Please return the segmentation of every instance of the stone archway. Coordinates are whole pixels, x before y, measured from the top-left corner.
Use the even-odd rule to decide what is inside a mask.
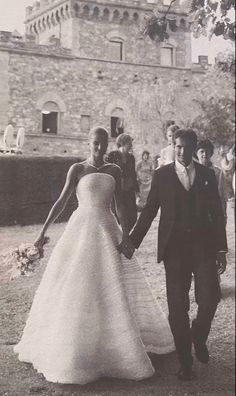
[[[58,107],[61,113],[67,112],[66,111],[66,106],[63,100],[58,94],[48,92],[50,93],[46,93],[39,98],[36,104],[36,109],[42,111],[43,107],[44,104],[48,102],[54,102]]]
[[[62,114],[66,112],[66,107],[64,102],[58,94],[49,92],[41,96],[38,100],[36,104],[36,108],[40,113],[40,132],[43,133],[56,134],[60,133],[61,126],[61,122]]]
[[[59,125],[60,117],[60,110],[58,106],[55,102],[50,101],[45,103],[41,111],[42,127],[42,133],[53,134],[58,134]]]
[[[125,131],[125,120],[127,117],[127,106],[125,102],[119,99],[116,99],[109,103],[106,107],[105,111],[105,115],[110,118],[110,123],[111,137],[115,138],[117,136]]]
[[[128,113],[128,107],[126,102],[120,99],[115,99],[108,103],[105,109],[105,114],[106,116],[110,116],[114,110],[118,108],[123,110],[124,113],[124,117],[127,117]]]

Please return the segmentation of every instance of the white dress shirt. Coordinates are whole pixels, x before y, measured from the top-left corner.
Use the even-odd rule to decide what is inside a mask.
[[[190,189],[194,182],[196,174],[196,172],[193,161],[186,167],[180,163],[176,160],[175,163],[175,170],[178,177],[180,181],[183,186],[187,191]]]

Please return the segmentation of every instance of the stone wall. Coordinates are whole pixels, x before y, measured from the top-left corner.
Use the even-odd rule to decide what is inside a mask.
[[[142,62],[154,64],[160,64],[160,44],[147,38],[144,40],[141,32],[144,18],[155,7],[155,2],[145,1],[147,0],[130,2],[126,0],[118,1],[114,0],[106,2],[96,0],[92,1],[83,0],[81,1],[74,0],[66,1],[53,1],[36,2],[33,7],[27,7],[26,24],[26,29],[27,33],[34,35],[38,44],[48,44],[52,35],[61,41],[61,45],[72,50],[75,55],[103,59],[112,59],[109,54],[109,41],[111,37],[123,40],[124,44],[125,55],[124,59],[129,62]],[[178,27],[178,33],[170,32],[172,38],[175,43],[176,60],[175,65],[184,67],[189,61],[191,49],[184,44],[189,32],[189,26],[185,12],[181,8],[177,0],[172,6],[168,16],[175,19]],[[160,4],[159,8],[161,12],[166,12],[168,7]]]
[[[87,139],[89,127],[100,124],[107,128],[110,134],[112,116],[120,114],[124,121],[125,131],[134,137],[137,151],[141,152],[143,148],[154,149],[157,153],[164,143],[163,128],[166,119],[176,119],[173,108],[158,104],[160,92],[163,97],[168,95],[169,83],[178,82],[186,94],[186,81],[191,80],[191,47],[189,29],[185,13],[181,9],[177,0],[171,9],[171,14],[176,20],[178,28],[176,32],[171,32],[169,43],[160,43],[143,36],[140,32],[140,24],[145,14],[154,8],[156,1],[140,0],[135,1],[123,0],[41,0],[26,8],[26,38],[16,37],[9,32],[0,32],[0,87],[3,94],[1,98],[0,129],[2,133],[8,123],[12,124],[16,132],[22,125],[26,131],[26,141],[23,152],[30,155],[86,155],[88,150]],[[57,115],[58,126],[56,135],[43,132],[43,112],[47,111],[47,106],[54,109]],[[161,66],[161,47],[169,44],[174,53],[173,67]],[[112,40],[120,40],[123,44],[123,55],[122,60],[115,55]],[[168,6],[160,5],[163,12]],[[114,137],[109,146],[114,147]]]
[[[94,24],[90,21],[83,19],[75,19],[73,22],[74,26],[73,31],[73,52],[80,56],[85,57],[112,60],[112,57],[109,51],[109,42],[113,39],[120,39],[123,43],[123,60],[127,62],[151,64],[160,64],[160,44],[152,42],[149,38],[145,39],[140,34],[137,40],[137,30],[133,24],[124,26],[98,21],[96,25],[96,32],[94,35]]]
[[[0,124],[1,126],[5,126],[8,122],[8,111],[9,97],[8,76],[9,52],[2,52],[0,56]]]
[[[110,131],[110,120],[113,109],[122,108],[124,112],[126,132],[132,134],[138,144],[153,146],[153,135],[155,135],[154,144],[162,145],[163,138],[160,124],[156,121],[155,100],[156,84],[160,78],[167,82],[172,80],[180,82],[191,78],[191,69],[134,64],[69,57],[44,55],[40,56],[31,53],[10,51],[8,64],[9,104],[7,113],[8,123],[12,123],[16,130],[21,126],[25,127],[28,140],[25,148],[41,154],[58,152],[62,155],[65,151],[70,155],[74,155],[78,148],[78,154],[83,154],[86,149],[87,133],[81,130],[81,116],[86,115],[90,117],[90,125],[102,124]],[[50,136],[41,133],[42,128],[41,121],[43,104],[49,101],[56,103],[60,110],[60,127],[57,136]],[[6,58],[6,51],[0,51],[0,59]],[[2,120],[1,131],[6,125]],[[142,107],[146,108],[145,115]]]
[[[144,37],[141,33],[140,24],[132,21],[123,24],[119,23],[108,22],[101,19],[96,19],[96,30],[94,21],[84,18],[73,18],[73,31],[72,35],[73,39],[73,53],[83,57],[95,58],[109,60],[113,59],[109,49],[109,44],[112,39],[123,41],[123,60],[127,62],[136,63],[141,63],[153,65],[161,65],[161,47],[166,44],[151,40],[149,37]],[[185,29],[179,29],[178,32],[172,33],[170,43],[173,47],[174,51],[174,64],[178,67],[183,67],[190,66],[191,52],[191,45],[189,45],[190,34]]]

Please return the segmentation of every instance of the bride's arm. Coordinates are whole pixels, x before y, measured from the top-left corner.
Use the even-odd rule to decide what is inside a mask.
[[[131,258],[134,251],[135,250],[133,245],[130,239],[129,234],[126,216],[123,214],[125,213],[124,209],[124,205],[122,197],[121,186],[121,171],[119,167],[116,167],[115,172],[116,186],[115,190],[115,194],[116,212],[119,219],[123,234],[121,243],[119,246],[119,251],[124,253],[127,258]]]
[[[67,174],[66,181],[62,191],[59,197],[52,207],[45,222],[41,231],[38,237],[34,243],[34,245],[40,248],[44,245],[45,234],[49,226],[54,222],[64,209],[73,191],[76,186],[78,181],[78,177],[80,169],[79,168],[79,164],[75,164],[70,167],[70,168]]]

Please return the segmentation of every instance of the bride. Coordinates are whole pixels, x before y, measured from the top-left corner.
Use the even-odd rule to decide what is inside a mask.
[[[19,360],[31,363],[50,382],[82,384],[94,381],[101,377],[112,377],[139,380],[152,376],[155,371],[146,352],[165,354],[174,350],[173,338],[166,318],[155,300],[135,257],[129,260],[118,252],[118,245],[122,242],[127,248],[126,256],[129,257],[131,247],[126,229],[126,222],[122,213],[120,168],[116,165],[102,161],[108,145],[108,133],[104,128],[96,127],[90,133],[90,157],[83,162],[74,164],[70,169],[61,195],[52,208],[35,244],[40,249],[43,245],[46,231],[51,223],[57,218],[64,208],[73,190],[76,190],[79,205],[72,215],[61,237],[53,251],[35,296],[21,340],[14,349],[19,356]],[[110,204],[114,194],[121,227],[121,229],[110,209]]]

